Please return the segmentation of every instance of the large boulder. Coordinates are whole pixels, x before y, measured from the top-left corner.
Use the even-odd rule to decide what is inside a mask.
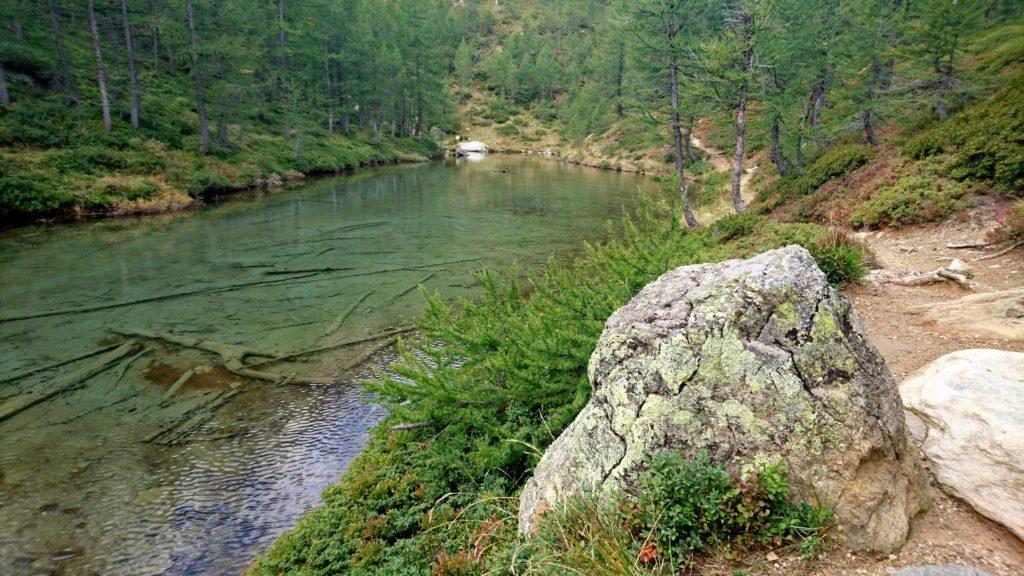
[[[1024,540],[1024,354],[995,350],[964,350],[944,356],[915,372],[899,386],[908,415],[908,424],[912,434],[921,440],[924,453],[931,463],[937,481],[944,490],[966,501],[982,514],[1003,525]]]
[[[611,316],[591,358],[589,372],[594,394],[575,420],[550,446],[521,495],[519,526],[523,533],[532,531],[540,514],[555,507],[568,496],[585,490],[604,495],[628,489],[655,450],[672,449],[694,458],[703,450],[736,474],[748,473],[756,463],[785,461],[794,498],[809,502],[823,501],[833,508],[849,547],[890,551],[905,542],[909,518],[919,510],[926,488],[922,469],[907,446],[899,392],[880,354],[868,341],[848,300],[831,287],[805,248],[790,246],[744,260],[683,267],[664,274]]]

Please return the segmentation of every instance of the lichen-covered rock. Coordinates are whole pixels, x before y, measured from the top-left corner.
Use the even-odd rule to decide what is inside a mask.
[[[910,432],[921,441],[924,453],[930,462],[939,485],[946,491],[969,502],[980,513],[1005,526],[1020,538],[1024,540],[1024,353],[978,349],[955,352],[939,358],[908,377],[899,387],[908,415]]]
[[[604,494],[627,490],[642,470],[650,453],[663,449],[677,450],[692,458],[704,450],[737,474],[748,472],[760,462],[786,461],[794,498],[810,502],[823,501],[833,508],[847,544],[856,549],[892,550],[904,543],[910,517],[920,508],[925,490],[923,471],[907,447],[900,398],[891,375],[876,349],[869,343],[848,300],[833,289],[806,250],[795,245],[747,259],[684,267],[665,273],[610,317],[588,367],[594,395],[572,424],[550,446],[524,490],[520,501],[520,531],[531,532],[539,515],[582,489]]]

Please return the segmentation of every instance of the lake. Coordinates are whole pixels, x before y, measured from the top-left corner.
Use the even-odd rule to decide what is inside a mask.
[[[320,493],[358,453],[383,412],[362,394],[355,382],[373,374],[365,359],[387,363],[392,336],[411,325],[424,304],[418,285],[452,300],[477,294],[472,274],[483,267],[522,271],[581,253],[584,241],[600,241],[649,181],[637,176],[567,166],[538,158],[493,156],[479,162],[451,161],[362,171],[350,176],[312,180],[291,188],[235,195],[218,205],[184,213],[11,230],[0,235],[0,574],[235,574],[318,501]],[[325,350],[258,366],[258,370],[288,378],[278,381],[240,376],[207,350],[225,344],[232,355],[241,346],[262,356],[246,356],[244,367],[295,351]],[[50,370],[24,373],[87,355]]]

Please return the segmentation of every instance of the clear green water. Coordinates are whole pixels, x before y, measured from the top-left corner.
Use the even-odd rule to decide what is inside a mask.
[[[550,256],[572,257],[586,240],[600,240],[645,182],[640,177],[568,167],[540,159],[492,157],[481,162],[388,168],[347,177],[314,181],[294,189],[238,197],[210,209],[158,217],[17,230],[0,236],[0,377],[80,354],[120,340],[110,329],[141,329],[243,345],[273,354],[375,334],[411,322],[423,300],[413,288],[419,281],[451,298],[475,295],[471,273],[483,267],[537,266]],[[154,341],[139,341],[151,349],[129,365],[126,359],[74,389],[0,422],[0,574],[233,574],[317,503],[321,490],[339,475],[364,444],[367,429],[383,416],[352,384],[368,368],[339,369],[366,349],[346,348],[270,369],[335,378],[336,384],[317,386],[278,385],[241,379],[220,368],[202,369],[175,395],[164,401],[169,385],[190,368],[218,365],[212,355]],[[0,410],[92,362],[95,358],[0,385]],[[251,282],[264,284],[35,319],[10,320],[35,313],[118,303]],[[145,441],[195,409],[197,427],[168,445]],[[326,332],[352,303],[370,294],[335,333]],[[202,408],[229,391],[241,391],[215,411]],[[273,275],[273,272],[345,267],[333,272]]]

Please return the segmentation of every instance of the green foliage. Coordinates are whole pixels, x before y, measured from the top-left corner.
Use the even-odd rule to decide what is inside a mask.
[[[903,145],[904,154],[919,159],[943,153],[950,154],[951,175],[960,180],[972,179],[989,182],[1002,191],[1020,196],[1024,193],[1024,97],[1024,73],[1018,73],[998,92],[987,100],[975,104],[948,120],[937,124]]]
[[[899,226],[923,222],[941,220],[963,205],[959,202],[968,189],[964,183],[913,174],[903,176],[896,185],[881,188],[874,197],[859,206],[852,214],[850,224],[856,227]]]
[[[823,237],[810,248],[812,255],[830,283],[836,286],[840,286],[852,283],[864,277],[868,272],[866,264],[870,256],[867,248],[863,245],[854,241],[840,231],[834,230]]]
[[[724,546],[750,547],[754,545],[776,547],[794,544],[813,549],[818,544],[808,539],[819,539],[830,522],[830,513],[823,505],[791,504],[787,498],[788,480],[784,467],[780,464],[759,466],[742,481],[733,480],[721,465],[712,462],[706,453],[699,454],[695,460],[689,461],[677,453],[662,451],[652,457],[649,470],[642,475],[633,494],[638,503],[634,511],[630,511],[630,522],[641,529],[636,534],[644,542],[649,537],[670,565],[684,567],[691,564],[695,555]]]
[[[857,144],[844,144],[829,147],[808,166],[803,174],[794,173],[781,178],[777,182],[761,191],[758,196],[759,208],[762,212],[768,212],[790,199],[807,196],[829,181],[840,178],[871,161],[874,157],[874,150],[870,147]]]
[[[59,181],[54,178],[34,173],[14,172],[5,170],[0,173],[0,218],[7,220],[19,220],[31,215],[49,214],[73,205],[73,197],[65,192]]]
[[[515,136],[520,134],[520,131],[516,125],[511,123],[509,124],[505,124],[497,127],[496,131],[499,135],[507,137]]]
[[[647,206],[626,227],[619,239],[591,248],[570,267],[553,263],[527,280],[528,291],[514,272],[507,278],[488,271],[479,275],[483,299],[449,306],[436,295],[428,295],[428,307],[422,326],[425,344],[402,346],[402,361],[392,367],[395,376],[384,375],[365,386],[392,410],[388,421],[376,429],[366,450],[337,484],[325,493],[324,506],[312,512],[255,564],[254,574],[366,574],[427,573],[442,552],[451,556],[471,548],[480,523],[505,515],[491,503],[514,497],[542,450],[572,421],[590,396],[587,363],[608,316],[664,271],[681,265],[744,256],[796,242],[813,249],[827,231],[814,225],[790,225],[749,217],[736,217],[727,234],[684,230],[677,211]],[[394,432],[387,426],[402,422],[427,422],[423,429]],[[477,560],[485,565],[492,560],[486,554]]]

